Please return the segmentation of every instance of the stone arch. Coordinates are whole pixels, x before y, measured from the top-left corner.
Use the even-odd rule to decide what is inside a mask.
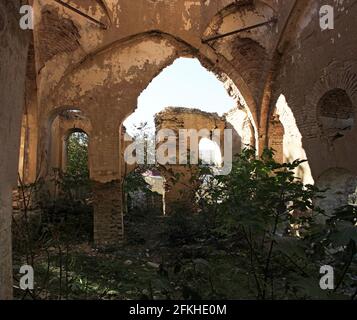
[[[251,147],[255,148],[258,139],[257,135],[257,131],[251,120],[249,114],[242,108],[238,108],[238,110],[234,109],[225,114],[225,118],[227,122],[227,128],[233,130],[233,156],[238,155],[243,149]]]
[[[77,127],[75,128],[71,128],[66,131],[63,135],[63,139],[68,139],[70,135],[74,134],[75,133],[83,133],[87,135],[89,138],[91,134],[87,133],[91,131],[85,131],[87,130],[80,128],[82,127]]]
[[[211,113],[199,110],[200,109],[193,109],[181,107],[168,107],[155,115],[155,121],[156,131],[163,129],[168,129],[173,131],[177,137],[180,129],[192,129],[197,131],[197,139],[198,145],[201,140],[207,136],[211,138],[215,130],[220,130],[220,147],[221,154],[224,154],[223,132],[227,125],[225,117],[221,117],[216,113]],[[200,135],[202,129],[204,129],[203,136]],[[175,147],[179,147],[178,142]]]

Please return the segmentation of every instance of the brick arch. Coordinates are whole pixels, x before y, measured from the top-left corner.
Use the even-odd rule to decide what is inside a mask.
[[[176,159],[175,163],[163,164],[160,165],[160,172],[165,179],[165,205],[168,214],[172,213],[177,205],[191,208],[194,212],[196,210],[195,197],[196,188],[200,185],[199,181],[196,177],[198,166],[197,166],[199,155],[200,146],[199,145],[203,138],[210,138],[210,136],[217,128],[220,132],[220,137],[219,146],[222,157],[224,153],[223,130],[227,127],[226,119],[215,113],[210,113],[199,110],[179,107],[169,107],[156,114],[155,119],[155,123],[156,131],[163,130],[167,130],[164,134],[166,139],[170,135],[174,135],[176,151]],[[183,157],[188,159],[192,151],[197,163],[187,161],[187,165],[179,162],[182,152],[186,152]],[[190,135],[190,132],[186,132],[189,136],[183,135],[179,137],[179,131],[183,129],[194,129],[196,134]],[[186,141],[185,150],[180,149],[182,140]],[[191,142],[198,143],[192,147],[197,150],[191,150]],[[215,139],[214,143],[218,146],[218,141]],[[190,141],[191,138],[198,140],[194,141]]]
[[[264,86],[264,76],[261,75],[266,73],[265,64],[269,63],[270,59],[270,53],[274,48],[276,34],[273,30],[274,22],[255,28],[215,40],[209,42],[210,46],[215,49],[217,53],[224,55],[236,68],[249,85],[257,104],[259,104],[259,100]],[[269,21],[276,18],[276,11],[273,4],[268,1],[242,1],[241,3],[238,1],[229,5],[217,13],[205,29],[203,34],[205,39],[220,35]]]
[[[281,72],[285,72],[282,68],[284,55],[289,55],[288,51],[292,44],[294,37],[298,38],[298,36],[306,26],[302,21],[315,12],[316,2],[312,0],[301,0],[296,2],[291,10],[290,15],[284,19],[279,19],[278,24],[281,31],[272,51],[270,64],[266,83],[263,92],[259,115],[260,150],[267,146],[268,142],[268,130],[269,116],[275,107],[275,103],[278,99],[280,95],[284,94],[288,100],[292,110],[299,110],[298,105],[293,97],[289,97],[287,92],[282,92],[280,88],[276,86],[276,81]],[[301,123],[297,123],[300,129]]]
[[[204,33],[203,34],[204,38],[230,32],[235,30],[251,26],[258,23],[265,22],[274,17],[276,11],[274,5],[271,1],[265,1],[259,0],[254,2],[244,1],[235,1],[220,9],[217,12],[204,29]],[[267,49],[269,45],[267,39],[259,39],[258,35],[267,34],[265,27],[252,32],[243,32],[243,38],[248,38],[253,40],[262,46]],[[237,23],[237,18],[239,18],[239,23],[234,25],[234,30],[232,28],[230,24],[231,20]],[[236,39],[241,37],[236,35],[237,36],[229,36]]]
[[[336,88],[325,93],[320,99],[317,106],[318,119],[320,128],[322,133],[325,138],[328,138],[333,140],[344,137],[347,132],[353,128],[355,117],[356,112],[352,102],[346,91],[344,89]]]
[[[309,127],[307,134],[307,137],[312,136],[318,136],[322,137],[324,134],[320,123],[319,114],[319,103],[326,93],[338,89],[345,91],[355,109],[357,106],[357,75],[352,64],[344,63],[335,63],[325,69],[323,73],[321,74],[319,79],[315,84],[311,91],[307,96],[304,111],[308,116],[306,120]],[[347,134],[352,135],[356,133],[357,129],[355,127]]]

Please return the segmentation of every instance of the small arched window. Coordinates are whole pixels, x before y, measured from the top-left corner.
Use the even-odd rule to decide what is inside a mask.
[[[340,138],[345,135],[346,131],[351,130],[354,124],[354,109],[353,104],[349,96],[346,91],[342,89],[336,88],[325,93],[319,101],[318,104],[318,113],[320,125],[322,128],[323,134],[334,139]]]

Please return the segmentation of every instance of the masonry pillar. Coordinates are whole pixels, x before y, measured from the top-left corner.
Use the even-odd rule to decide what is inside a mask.
[[[0,112],[0,222],[0,300],[8,299],[12,299],[12,236],[11,232],[12,210],[12,189],[16,187],[20,138],[21,118],[23,108],[25,85],[25,77],[27,56],[28,40],[28,33],[19,29],[19,1],[11,0],[6,1],[0,1],[0,59],[1,63],[0,74],[0,99],[1,103]]]
[[[94,196],[94,241],[98,244],[109,244],[120,243],[123,239],[123,225],[122,202],[122,185],[120,169],[120,141],[119,126],[103,124],[102,129],[93,128],[93,132],[91,138],[89,148],[89,163],[91,180],[93,181],[92,188]]]
[[[270,119],[268,131],[268,147],[273,149],[275,151],[274,156],[275,161],[279,163],[283,163],[284,161],[284,152],[283,148],[284,132],[284,128],[281,122],[280,121],[279,116],[275,112],[271,117]]]
[[[175,210],[180,210],[184,209],[189,211],[187,212],[195,212],[197,208],[195,196],[198,185],[199,187],[198,181],[195,177],[197,166],[193,165],[169,165],[165,167],[164,171],[161,172],[165,178],[165,214],[169,215],[175,212]]]
[[[64,169],[63,163],[64,141],[63,136],[61,131],[60,122],[61,121],[59,117],[55,117],[57,118],[53,121],[50,131],[51,129],[51,141],[50,162],[50,175],[53,168],[59,169],[63,171]]]
[[[25,148],[24,171],[24,184],[30,184],[35,182],[37,178],[37,161],[38,153],[37,155],[38,147],[38,129],[39,125],[38,121],[37,100],[37,91],[34,91],[31,96],[27,102],[26,115],[26,123],[27,127]]]

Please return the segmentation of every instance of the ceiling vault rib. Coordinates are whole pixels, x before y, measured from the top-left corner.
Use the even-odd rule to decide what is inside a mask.
[[[94,18],[83,12],[74,7],[67,3],[61,0],[55,0],[57,3],[69,9],[85,18],[98,25],[103,29],[107,29],[108,27],[107,25]]]
[[[273,18],[269,20],[261,23],[250,26],[236,30],[223,34],[216,35],[211,37],[209,37],[202,39],[202,43],[207,43],[216,40],[233,35],[243,32],[247,31],[264,26],[270,24],[274,24],[278,21],[277,18]]]

